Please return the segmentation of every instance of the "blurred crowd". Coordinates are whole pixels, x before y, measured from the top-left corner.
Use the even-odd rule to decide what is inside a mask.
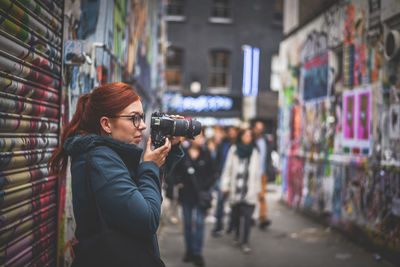
[[[261,121],[254,121],[250,127],[243,127],[229,126],[224,128],[217,126],[210,128],[204,128],[200,134],[193,139],[182,139],[180,144],[185,152],[185,156],[176,167],[174,171],[166,176],[164,182],[164,189],[166,208],[163,217],[175,225],[182,221],[185,245],[182,249],[184,262],[191,262],[197,266],[205,266],[205,260],[202,253],[204,242],[206,218],[213,223],[212,236],[217,238],[223,235],[232,235],[232,243],[245,254],[251,253],[251,227],[256,226],[263,230],[271,224],[268,214],[266,198],[267,188],[267,182],[275,180],[276,170],[273,158],[276,154],[273,135],[265,133],[265,124]]]

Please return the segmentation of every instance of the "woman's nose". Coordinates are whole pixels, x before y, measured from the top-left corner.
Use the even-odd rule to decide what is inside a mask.
[[[143,119],[142,121],[141,119],[140,124],[140,128],[141,130],[145,130],[147,127]]]

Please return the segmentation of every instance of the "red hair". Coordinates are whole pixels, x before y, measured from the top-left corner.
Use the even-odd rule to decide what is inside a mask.
[[[99,86],[93,89],[92,93],[81,95],[79,98],[74,116],[68,124],[64,126],[61,136],[61,141],[59,146],[52,156],[49,161],[49,167],[53,173],[64,172],[66,168],[68,156],[63,151],[63,146],[67,138],[71,136],[80,135],[95,134],[100,135],[101,131],[100,118],[104,116],[108,117],[116,115],[132,103],[140,100],[139,95],[127,84],[119,82]]]

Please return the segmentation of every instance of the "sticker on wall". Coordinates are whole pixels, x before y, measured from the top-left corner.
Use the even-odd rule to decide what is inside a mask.
[[[297,152],[297,149],[298,151],[300,145],[301,131],[302,115],[301,110],[302,112],[302,107],[299,105],[297,105],[292,107],[291,116],[290,131],[291,147],[292,153]]]
[[[344,113],[343,120],[343,133],[344,139],[350,140],[354,139],[355,119],[355,98],[354,94],[345,94],[343,98],[344,98],[343,105],[343,115]]]
[[[370,155],[371,151],[371,91],[370,87],[365,89],[362,89],[350,91],[343,93],[343,125],[342,144],[344,148],[344,152],[351,152],[354,154]]]
[[[399,104],[395,104],[390,106],[389,115],[390,124],[389,129],[389,134],[391,139],[399,139],[400,135],[400,117],[399,119],[400,113],[400,106]]]
[[[349,5],[344,8],[345,12],[344,30],[343,37],[343,41],[345,45],[353,44],[354,42],[354,35],[355,27],[354,23],[355,11],[354,5]]]
[[[367,66],[366,58],[367,50],[366,45],[363,44],[355,47],[354,62],[354,72],[353,78],[354,80],[352,85],[357,86],[368,83]]]
[[[328,51],[325,54],[319,55],[304,62],[302,68],[301,72],[300,89],[302,93],[303,97],[303,101],[317,100],[322,98],[326,98],[329,94],[328,89]]]
[[[371,104],[370,106],[371,100],[371,91],[367,91],[362,93],[358,94],[358,107],[357,128],[357,139],[365,141],[370,139],[370,127],[371,117],[370,119],[371,113]]]
[[[287,167],[288,167],[287,174],[287,201],[290,206],[295,207],[300,207],[303,201],[302,202],[303,178],[303,170],[304,162],[301,158],[295,157],[289,157]]]
[[[369,82],[374,83],[378,81],[379,79],[379,71],[381,67],[381,61],[382,56],[381,53],[377,52],[375,48],[373,49],[368,49],[367,66],[367,73],[369,81]]]
[[[367,37],[369,41],[374,41],[378,40],[382,32],[381,21],[381,0],[369,0],[368,2],[369,6],[368,23],[368,28]]]
[[[354,76],[354,52],[355,48],[353,44],[349,45],[344,45],[343,60],[343,71],[344,81],[344,85],[348,87],[352,87],[353,86]]]
[[[304,105],[304,126],[303,145],[306,150],[311,151],[313,147],[314,146],[312,145],[316,143],[316,136],[319,136],[319,133],[321,128],[317,117],[318,111],[317,103],[312,102],[306,105]]]

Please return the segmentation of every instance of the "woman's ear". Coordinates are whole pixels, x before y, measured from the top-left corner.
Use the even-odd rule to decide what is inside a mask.
[[[101,128],[107,135],[110,135],[112,132],[112,130],[110,118],[103,116],[100,118],[100,122]]]

